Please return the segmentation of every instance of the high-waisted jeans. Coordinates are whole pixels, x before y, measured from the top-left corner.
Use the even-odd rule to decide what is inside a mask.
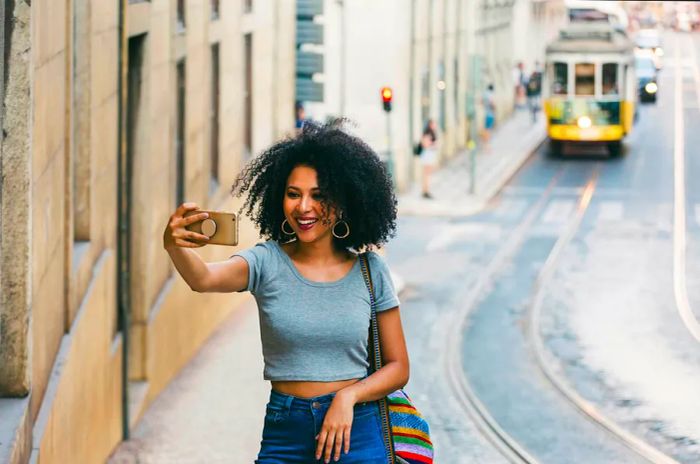
[[[326,414],[335,394],[306,399],[283,394],[272,390],[266,412],[261,447],[256,464],[310,464],[324,462],[324,453],[317,462],[315,455],[317,442],[315,438],[320,431]],[[339,464],[388,464],[382,437],[379,411],[376,401],[355,404],[350,443],[350,451],[346,455],[342,449]],[[330,463],[336,462],[332,453]]]

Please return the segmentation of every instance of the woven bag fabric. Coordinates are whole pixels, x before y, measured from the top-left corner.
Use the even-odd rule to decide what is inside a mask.
[[[429,425],[412,403],[409,396],[402,390],[397,390],[387,396],[389,407],[389,413],[395,454],[409,464],[433,464],[433,446],[429,434]]]

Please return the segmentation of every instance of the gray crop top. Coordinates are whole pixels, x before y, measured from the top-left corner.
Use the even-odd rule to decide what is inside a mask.
[[[258,306],[264,361],[264,379],[275,381],[334,381],[366,377],[368,367],[367,351],[370,305],[369,293],[363,280],[359,258],[345,277],[333,282],[316,282],[307,279],[300,274],[291,259],[276,241],[271,240],[234,254],[245,259],[249,266],[248,290],[254,295]],[[377,311],[381,312],[399,305],[387,265],[379,255],[370,251],[368,255],[375,293]]]

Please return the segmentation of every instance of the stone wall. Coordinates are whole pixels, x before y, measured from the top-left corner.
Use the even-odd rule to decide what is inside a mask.
[[[3,34],[0,38],[2,66],[0,78],[0,122],[2,126],[0,133],[0,398],[0,409],[0,462],[27,462],[31,451],[31,421],[28,395],[31,385],[31,349],[30,342],[31,326],[30,311],[32,294],[31,267],[31,188],[32,160],[30,156],[31,110],[32,90],[30,86],[31,47],[30,26],[32,12],[28,0],[2,2],[0,14]]]
[[[212,18],[209,0],[187,0],[185,29],[176,26],[175,1],[121,2],[124,20],[120,30],[120,1],[73,0],[3,1],[12,28],[5,27],[4,44],[9,61],[3,82],[0,212],[0,397],[0,438],[0,462],[103,462],[122,436],[122,382],[127,384],[130,426],[218,326],[242,302],[242,295],[195,294],[175,272],[162,245],[162,231],[175,206],[176,65],[181,59],[186,61],[185,199],[210,209],[238,210],[241,200],[231,200],[228,190],[243,164],[243,34],[254,36],[253,59],[254,151],[261,150],[293,129],[294,81],[294,4],[286,1],[255,2],[253,12],[243,13],[242,1],[222,1],[220,18]],[[119,147],[125,147],[126,82],[120,91],[120,78],[126,77],[129,42],[134,37],[143,44],[139,101],[129,154],[133,160],[130,209],[130,326],[119,328],[117,306],[117,224]],[[218,182],[211,180],[211,46],[217,42],[220,48],[220,110]],[[199,250],[206,260],[226,259],[232,250],[213,246]],[[243,221],[241,247],[254,243],[258,236],[249,223]],[[126,379],[121,372],[126,334],[129,341]]]
[[[30,241],[28,237],[31,226],[30,185],[32,166],[28,155],[30,144],[30,70],[29,66],[30,54],[30,6],[24,1],[5,3],[14,10],[4,10],[3,58],[7,65],[3,68],[2,87],[2,127],[0,147],[0,191],[0,396],[23,396],[28,394],[30,386],[29,334],[30,330],[29,309],[31,301],[30,258]]]

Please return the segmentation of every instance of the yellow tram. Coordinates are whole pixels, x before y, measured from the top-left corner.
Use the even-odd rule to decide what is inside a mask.
[[[607,24],[592,23],[572,24],[566,29],[561,31],[558,39],[548,45],[546,52],[546,69],[543,89],[544,109],[547,122],[547,130],[553,155],[563,153],[564,144],[594,143],[607,145],[611,157],[621,154],[622,140],[632,129],[637,95],[637,87],[634,65],[634,45],[624,33]]]

